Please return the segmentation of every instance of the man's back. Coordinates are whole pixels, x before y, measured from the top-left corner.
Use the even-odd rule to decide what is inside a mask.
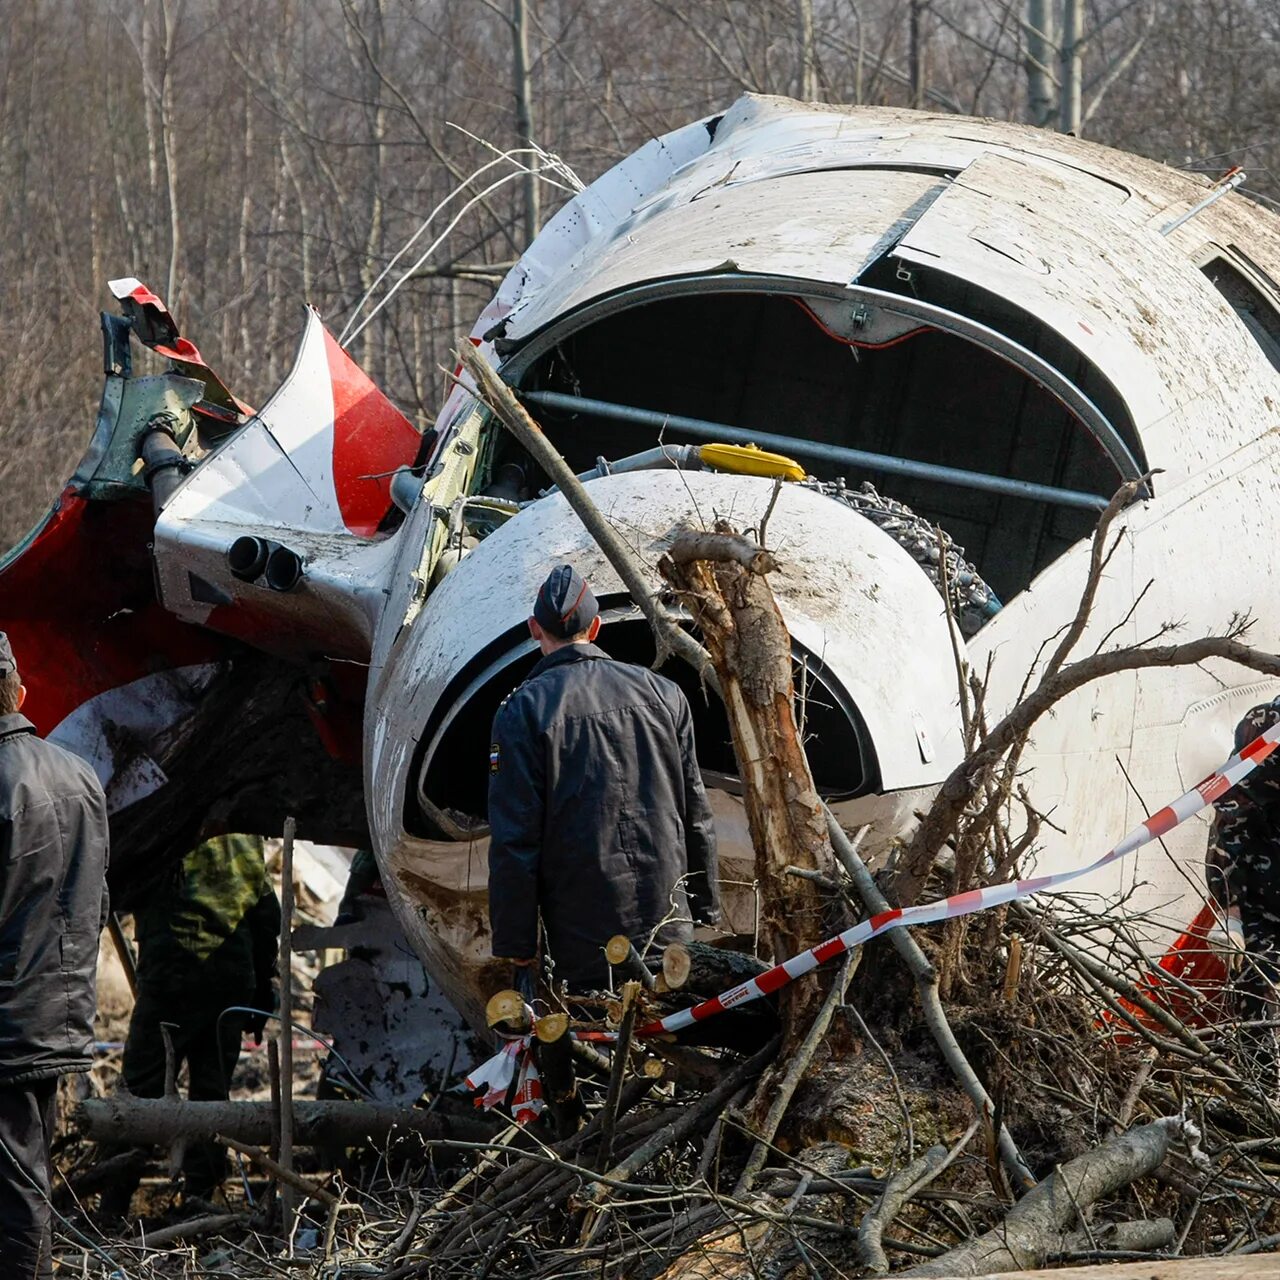
[[[599,985],[608,973],[600,948],[616,932],[641,942],[666,918],[659,942],[688,935],[688,920],[716,918],[714,827],[694,758],[691,715],[684,695],[675,684],[645,669],[613,661],[593,645],[573,643],[543,658],[528,681],[512,694],[495,718],[490,797],[491,851],[491,914],[496,955],[532,955],[536,942],[530,927],[540,904],[556,975],[574,986]]]
[[[12,1084],[82,1069],[90,1066],[98,938],[106,913],[105,879],[108,833],[105,799],[94,772],[79,758],[37,737],[30,722],[19,714],[0,716],[0,1083]]]
[[[210,837],[188,852],[174,870],[174,878],[157,889],[134,915],[139,947],[139,980],[151,989],[179,993],[194,981],[217,987],[219,998],[224,990],[239,989],[250,992],[273,971],[279,928],[280,907],[264,863],[264,842],[259,835],[229,834]]]

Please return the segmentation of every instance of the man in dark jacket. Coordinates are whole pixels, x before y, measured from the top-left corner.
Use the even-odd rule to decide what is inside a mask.
[[[494,955],[527,967],[537,958],[539,912],[555,980],[576,991],[602,988],[609,977],[603,946],[614,934],[625,933],[643,950],[655,928],[657,945],[689,937],[692,921],[712,923],[719,917],[716,847],[712,817],[696,762],[691,713],[685,696],[674,683],[646,669],[612,660],[592,643],[600,627],[597,602],[586,582],[567,564],[554,570],[539,591],[529,628],[544,654],[527,679],[499,708],[492,731],[489,800],[489,905]]]
[[[52,1276],[49,1154],[57,1081],[61,1074],[87,1071],[92,1063],[98,941],[107,913],[105,878],[108,855],[108,828],[105,798],[95,773],[81,759],[37,737],[33,724],[18,712],[26,697],[8,638],[0,631],[0,1275],[20,1280]]]

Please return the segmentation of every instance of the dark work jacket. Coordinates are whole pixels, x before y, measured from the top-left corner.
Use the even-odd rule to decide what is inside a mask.
[[[609,971],[601,948],[614,934],[625,933],[642,946],[655,925],[669,915],[676,918],[657,935],[662,944],[689,936],[689,918],[711,924],[719,915],[716,849],[712,817],[697,766],[690,707],[676,684],[646,669],[612,660],[594,645],[573,644],[542,658],[526,681],[501,705],[494,721],[490,762],[489,902],[494,956],[529,959],[537,952],[537,923],[540,910],[556,978],[579,990],[602,987]]]
[[[12,1085],[85,1069],[91,1065],[99,935],[107,914],[108,819],[103,791],[93,770],[80,758],[37,737],[33,726],[24,716],[0,716],[0,1085]]]

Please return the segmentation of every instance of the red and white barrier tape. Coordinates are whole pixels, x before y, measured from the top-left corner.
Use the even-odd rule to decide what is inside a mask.
[[[1191,790],[1144,820],[1101,858],[1085,866],[1052,875],[1033,877],[973,890],[930,903],[889,910],[857,924],[830,939],[709,1000],[636,1029],[637,1036],[646,1036],[679,1031],[724,1011],[769,995],[831,960],[895,928],[934,923],[992,908],[1012,901],[1059,888],[1123,858],[1177,827],[1241,781],[1280,744],[1280,722],[1261,734]],[[522,1057],[532,1065],[528,1036],[511,1043],[467,1078],[471,1088],[489,1087],[477,1104],[486,1108],[503,1099]],[[505,1083],[495,1099],[495,1086],[505,1068]],[[591,1033],[591,1039],[612,1039],[612,1033]]]

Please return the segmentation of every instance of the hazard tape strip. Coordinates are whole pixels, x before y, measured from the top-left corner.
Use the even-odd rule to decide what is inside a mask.
[[[689,1009],[682,1010],[637,1029],[638,1036],[676,1032],[722,1012],[771,994],[825,963],[895,928],[934,923],[978,912],[1039,893],[1055,890],[1121,859],[1175,828],[1236,785],[1275,749],[1280,739],[1280,722],[1265,731],[1194,788],[1144,820],[1102,857],[1086,866],[1053,875],[1034,877],[971,890],[939,901],[889,910],[862,922],[742,984]]]
[[[1052,875],[1027,878],[973,890],[930,903],[892,909],[861,922],[810,949],[717,996],[636,1029],[637,1037],[677,1032],[726,1011],[771,994],[822,965],[895,928],[929,924],[978,912],[1037,894],[1056,890],[1123,858],[1173,830],[1243,780],[1280,745],[1280,726],[1277,722],[1184,795],[1145,819],[1102,857],[1085,866]],[[469,1087],[487,1090],[475,1105],[486,1109],[501,1102],[519,1072],[521,1085],[517,1099],[522,1124],[542,1109],[539,1096],[534,1109],[522,1093],[527,1082],[537,1088],[536,1073],[530,1082],[527,1073],[533,1069],[529,1036],[510,1041],[500,1053],[477,1068],[467,1080]],[[575,1039],[615,1040],[613,1032],[574,1032]]]

